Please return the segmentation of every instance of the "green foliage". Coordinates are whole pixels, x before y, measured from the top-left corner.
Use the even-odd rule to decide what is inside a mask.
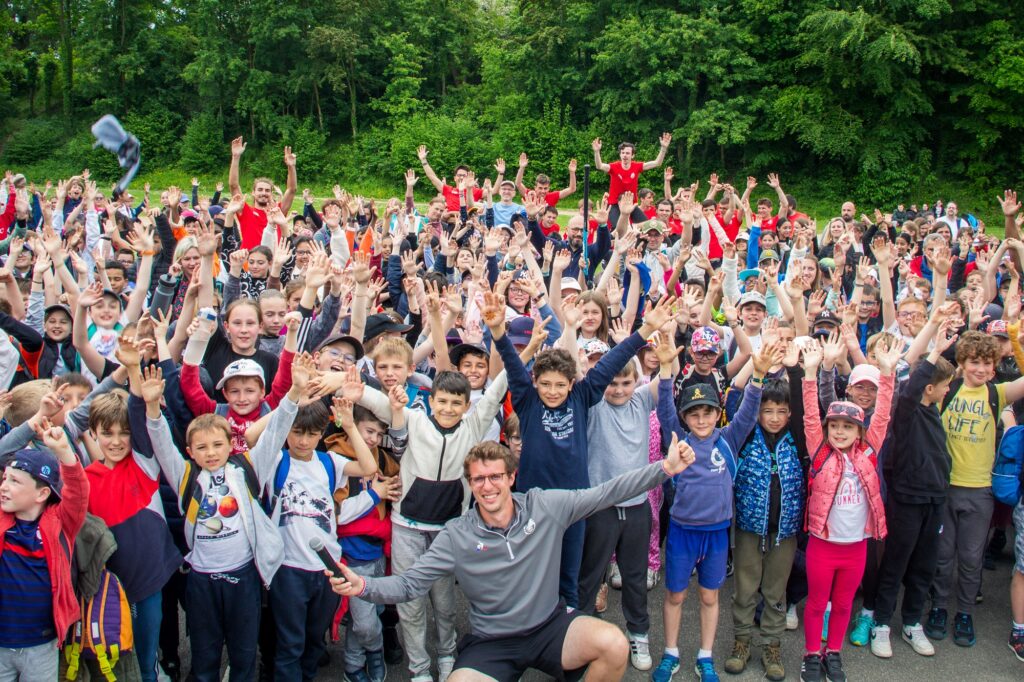
[[[177,160],[182,133],[185,127],[183,118],[178,114],[166,109],[154,109],[144,113],[133,110],[123,117],[122,124],[137,137],[149,160],[158,165],[171,165]]]
[[[59,122],[51,119],[37,119],[33,121],[25,122],[7,141],[3,149],[3,163],[9,166],[26,165],[32,164],[52,156],[55,149],[59,148],[63,141],[61,128]]]
[[[222,166],[222,156],[224,141],[223,120],[218,116],[209,112],[204,112],[194,117],[189,123],[181,141],[179,153],[180,166],[189,172],[196,173],[205,173],[213,171]]]

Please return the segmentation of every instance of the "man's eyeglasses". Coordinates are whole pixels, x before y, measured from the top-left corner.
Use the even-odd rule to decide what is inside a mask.
[[[500,473],[483,476],[475,476],[469,478],[469,482],[472,487],[479,487],[483,486],[485,482],[489,481],[493,485],[497,485],[501,483],[508,474],[507,472]]]

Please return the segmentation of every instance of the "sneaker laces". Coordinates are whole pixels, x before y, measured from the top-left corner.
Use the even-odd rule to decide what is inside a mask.
[[[700,669],[702,678],[706,674],[716,674],[714,667],[713,659],[708,658],[706,659],[697,659],[697,665]]]

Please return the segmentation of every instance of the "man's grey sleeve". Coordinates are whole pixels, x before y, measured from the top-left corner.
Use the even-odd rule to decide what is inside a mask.
[[[541,493],[548,509],[562,520],[566,526],[585,518],[597,511],[619,504],[639,495],[663,483],[668,477],[664,470],[661,462],[655,462],[618,476],[598,486],[580,490],[549,490]]]
[[[366,586],[359,598],[376,603],[397,603],[406,602],[425,595],[437,580],[453,574],[456,560],[450,527],[446,527],[437,536],[426,553],[420,556],[410,569],[400,575],[376,578],[365,578]]]

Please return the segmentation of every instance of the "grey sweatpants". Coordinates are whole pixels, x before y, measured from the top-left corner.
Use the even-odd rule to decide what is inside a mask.
[[[950,485],[938,539],[938,554],[935,577],[932,586],[934,608],[947,608],[955,584],[957,612],[971,614],[981,582],[983,559],[994,505],[991,488],[969,488]]]
[[[431,671],[431,660],[426,650],[427,625],[426,608],[428,596],[397,604],[404,646],[409,660],[409,676],[429,675]],[[429,600],[433,608],[438,634],[437,656],[456,656],[457,636],[455,626],[455,613],[456,609],[454,577],[449,576],[434,583],[429,592]],[[410,569],[417,559],[427,551],[439,532],[414,530],[394,523],[392,529],[392,570],[394,575],[399,575]]]
[[[362,669],[366,663],[366,652],[379,651],[383,648],[383,629],[377,610],[377,604],[358,599],[349,599],[349,612],[351,616],[351,623],[347,626],[345,640],[345,665],[346,671]],[[380,577],[385,575],[385,558],[382,556],[375,560],[366,562],[352,562],[348,566],[355,574],[366,577]]]
[[[32,647],[18,649],[0,648],[0,682],[53,682],[58,679],[58,651],[55,640],[47,643]]]

